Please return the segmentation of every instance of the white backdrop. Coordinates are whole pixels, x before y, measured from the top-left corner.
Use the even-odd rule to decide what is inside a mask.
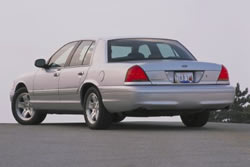
[[[248,87],[250,79],[249,71],[250,55],[250,9],[249,11],[250,1],[246,0],[211,0],[207,1],[193,0],[149,0],[145,1],[141,0],[78,0],[42,0],[38,1],[30,0],[0,0],[0,50],[1,64],[0,68],[1,80],[1,86],[0,103],[1,111],[0,122],[14,122],[10,111],[9,92],[13,79],[23,73],[35,70],[33,63],[36,58],[47,58],[57,49],[66,42],[90,36],[121,36],[125,35],[134,36],[145,36],[177,39],[185,45],[199,60],[213,62],[222,63],[229,69],[231,82],[234,86],[237,81],[241,83],[242,87]],[[82,121],[82,117],[76,116],[65,117],[51,116],[46,121]],[[170,119],[171,120],[178,120],[178,118]]]

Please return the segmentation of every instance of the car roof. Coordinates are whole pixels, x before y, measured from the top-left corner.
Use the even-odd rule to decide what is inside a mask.
[[[80,39],[82,40],[96,40],[94,41],[102,40],[109,41],[107,40],[122,39],[134,38],[147,39],[160,39],[171,40],[175,41],[177,40],[161,37],[153,37],[137,36],[109,36],[107,37],[88,37]]]

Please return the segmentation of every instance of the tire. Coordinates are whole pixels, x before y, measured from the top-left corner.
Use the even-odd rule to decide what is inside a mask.
[[[83,107],[84,109],[84,115],[85,121],[88,127],[92,129],[106,129],[111,125],[112,121],[112,117],[111,115],[105,108],[102,101],[102,98],[97,88],[93,87],[90,87],[87,91],[84,97]]]
[[[121,114],[112,114],[112,122],[114,123],[118,123],[122,121],[127,117]]]
[[[185,126],[190,127],[202,127],[208,122],[209,116],[210,113],[208,111],[204,111],[204,112],[195,113],[191,114],[184,114],[180,116],[182,121],[183,122]]]
[[[29,94],[26,88],[19,88],[15,93],[11,104],[12,108],[12,113],[15,119],[19,124],[26,125],[35,125],[39,124],[45,119],[47,114],[43,113],[41,113],[33,109],[30,103],[30,99]]]

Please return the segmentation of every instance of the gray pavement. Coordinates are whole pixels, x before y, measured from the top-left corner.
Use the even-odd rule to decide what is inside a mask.
[[[165,122],[126,122],[114,125],[108,130],[89,130],[84,123],[46,124],[35,126],[23,126],[16,124],[0,124],[0,167],[83,167],[246,167],[250,166],[250,125],[244,124],[231,124],[209,123],[206,127],[199,129],[185,128],[181,123]]]

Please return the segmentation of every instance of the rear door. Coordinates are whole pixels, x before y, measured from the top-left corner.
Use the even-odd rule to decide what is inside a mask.
[[[63,105],[63,109],[66,110],[81,110],[80,94],[79,89],[81,81],[83,81],[86,77],[89,67],[90,59],[89,54],[91,51],[91,45],[93,45],[93,41],[82,41],[81,43],[75,52],[72,56],[70,61],[65,68],[61,70],[60,76],[59,87],[59,98],[61,102]]]

